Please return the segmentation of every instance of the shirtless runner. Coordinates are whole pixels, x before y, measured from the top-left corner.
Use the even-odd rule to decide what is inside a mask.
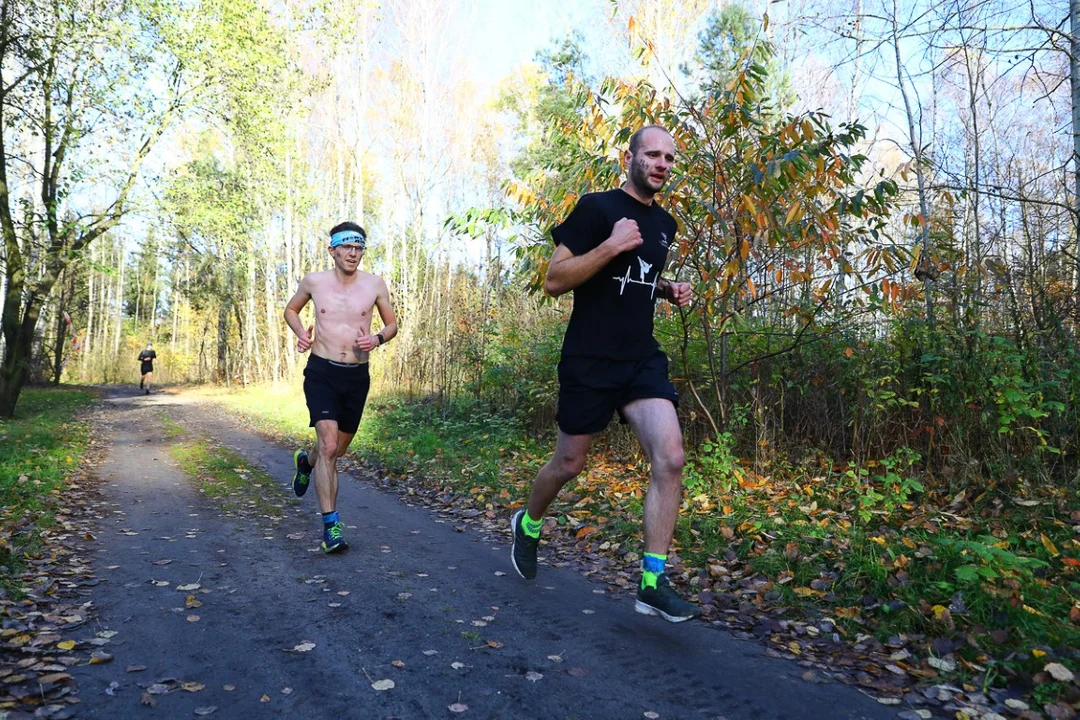
[[[310,426],[316,429],[316,445],[312,455],[301,449],[294,452],[293,490],[298,497],[305,494],[314,470],[316,493],[324,524],[322,551],[329,553],[347,548],[336,507],[338,485],[336,459],[344,455],[359,425],[370,385],[368,363],[370,351],[394,338],[397,332],[396,318],[391,306],[387,285],[379,276],[358,270],[367,240],[364,229],[353,222],[344,222],[331,229],[328,251],[335,265],[332,270],[308,273],[300,282],[297,292],[287,303],[284,312],[286,322],[298,338],[297,351],[312,351],[304,371],[304,392],[310,415]],[[315,304],[315,324],[306,329],[298,314],[310,300]],[[371,319],[376,307],[384,326],[377,334],[371,335]]]

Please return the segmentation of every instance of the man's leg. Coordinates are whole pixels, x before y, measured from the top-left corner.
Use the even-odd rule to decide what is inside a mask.
[[[317,438],[314,454],[313,472],[315,481],[317,499],[322,515],[324,530],[322,550],[328,553],[349,547],[343,537],[343,525],[340,521],[336,507],[338,485],[336,464],[341,435],[337,420],[319,420],[315,426]]]
[[[631,401],[621,411],[639,440],[651,466],[651,479],[644,506],[644,528],[645,550],[642,566],[642,579],[635,608],[639,613],[659,615],[672,622],[680,622],[697,616],[700,612],[698,607],[683,600],[672,589],[664,572],[664,566],[674,531],[682,496],[682,472],[685,461],[681,431],[674,404],[669,399],[648,398]]]
[[[511,555],[515,569],[524,579],[533,579],[536,574],[536,556],[541,521],[548,508],[564,485],[576,477],[583,469],[592,439],[592,435],[570,435],[559,429],[554,456],[541,469],[535,478],[527,508],[516,513],[511,520],[511,528],[514,537]]]
[[[682,496],[682,472],[685,461],[681,431],[675,407],[669,399],[648,398],[632,401],[623,408],[623,414],[640,443],[651,466],[650,485],[644,502],[644,526],[645,552],[666,555],[673,535]]]
[[[530,517],[537,520],[544,516],[548,508],[564,485],[579,475],[583,469],[587,458],[587,454],[592,442],[592,435],[570,435],[559,429],[554,456],[541,469],[535,478],[527,508]]]
[[[145,391],[147,395],[150,393],[150,389],[152,380],[152,372],[149,372],[144,375]]]

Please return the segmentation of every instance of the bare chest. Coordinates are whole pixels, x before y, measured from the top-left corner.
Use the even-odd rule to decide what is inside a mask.
[[[353,323],[369,321],[376,299],[374,289],[365,284],[357,284],[347,288],[331,285],[317,288],[312,295],[318,322],[343,322]]]

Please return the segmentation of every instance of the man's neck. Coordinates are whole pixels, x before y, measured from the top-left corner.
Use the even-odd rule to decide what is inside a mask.
[[[337,282],[342,285],[349,285],[357,281],[360,273],[359,267],[351,273],[347,273],[335,265],[333,272]]]
[[[621,187],[621,189],[635,199],[644,204],[651,205],[654,199],[654,194],[644,192],[628,179]]]

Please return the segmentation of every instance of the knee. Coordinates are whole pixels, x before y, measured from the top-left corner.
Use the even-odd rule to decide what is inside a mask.
[[[659,478],[680,481],[685,462],[685,454],[681,444],[661,449],[652,461],[654,475]]]
[[[331,462],[337,459],[338,455],[336,446],[332,444],[320,442],[317,448],[317,456],[320,461],[324,461]]]
[[[565,483],[576,477],[583,471],[586,461],[586,455],[563,455],[553,459],[554,468],[558,477]]]

